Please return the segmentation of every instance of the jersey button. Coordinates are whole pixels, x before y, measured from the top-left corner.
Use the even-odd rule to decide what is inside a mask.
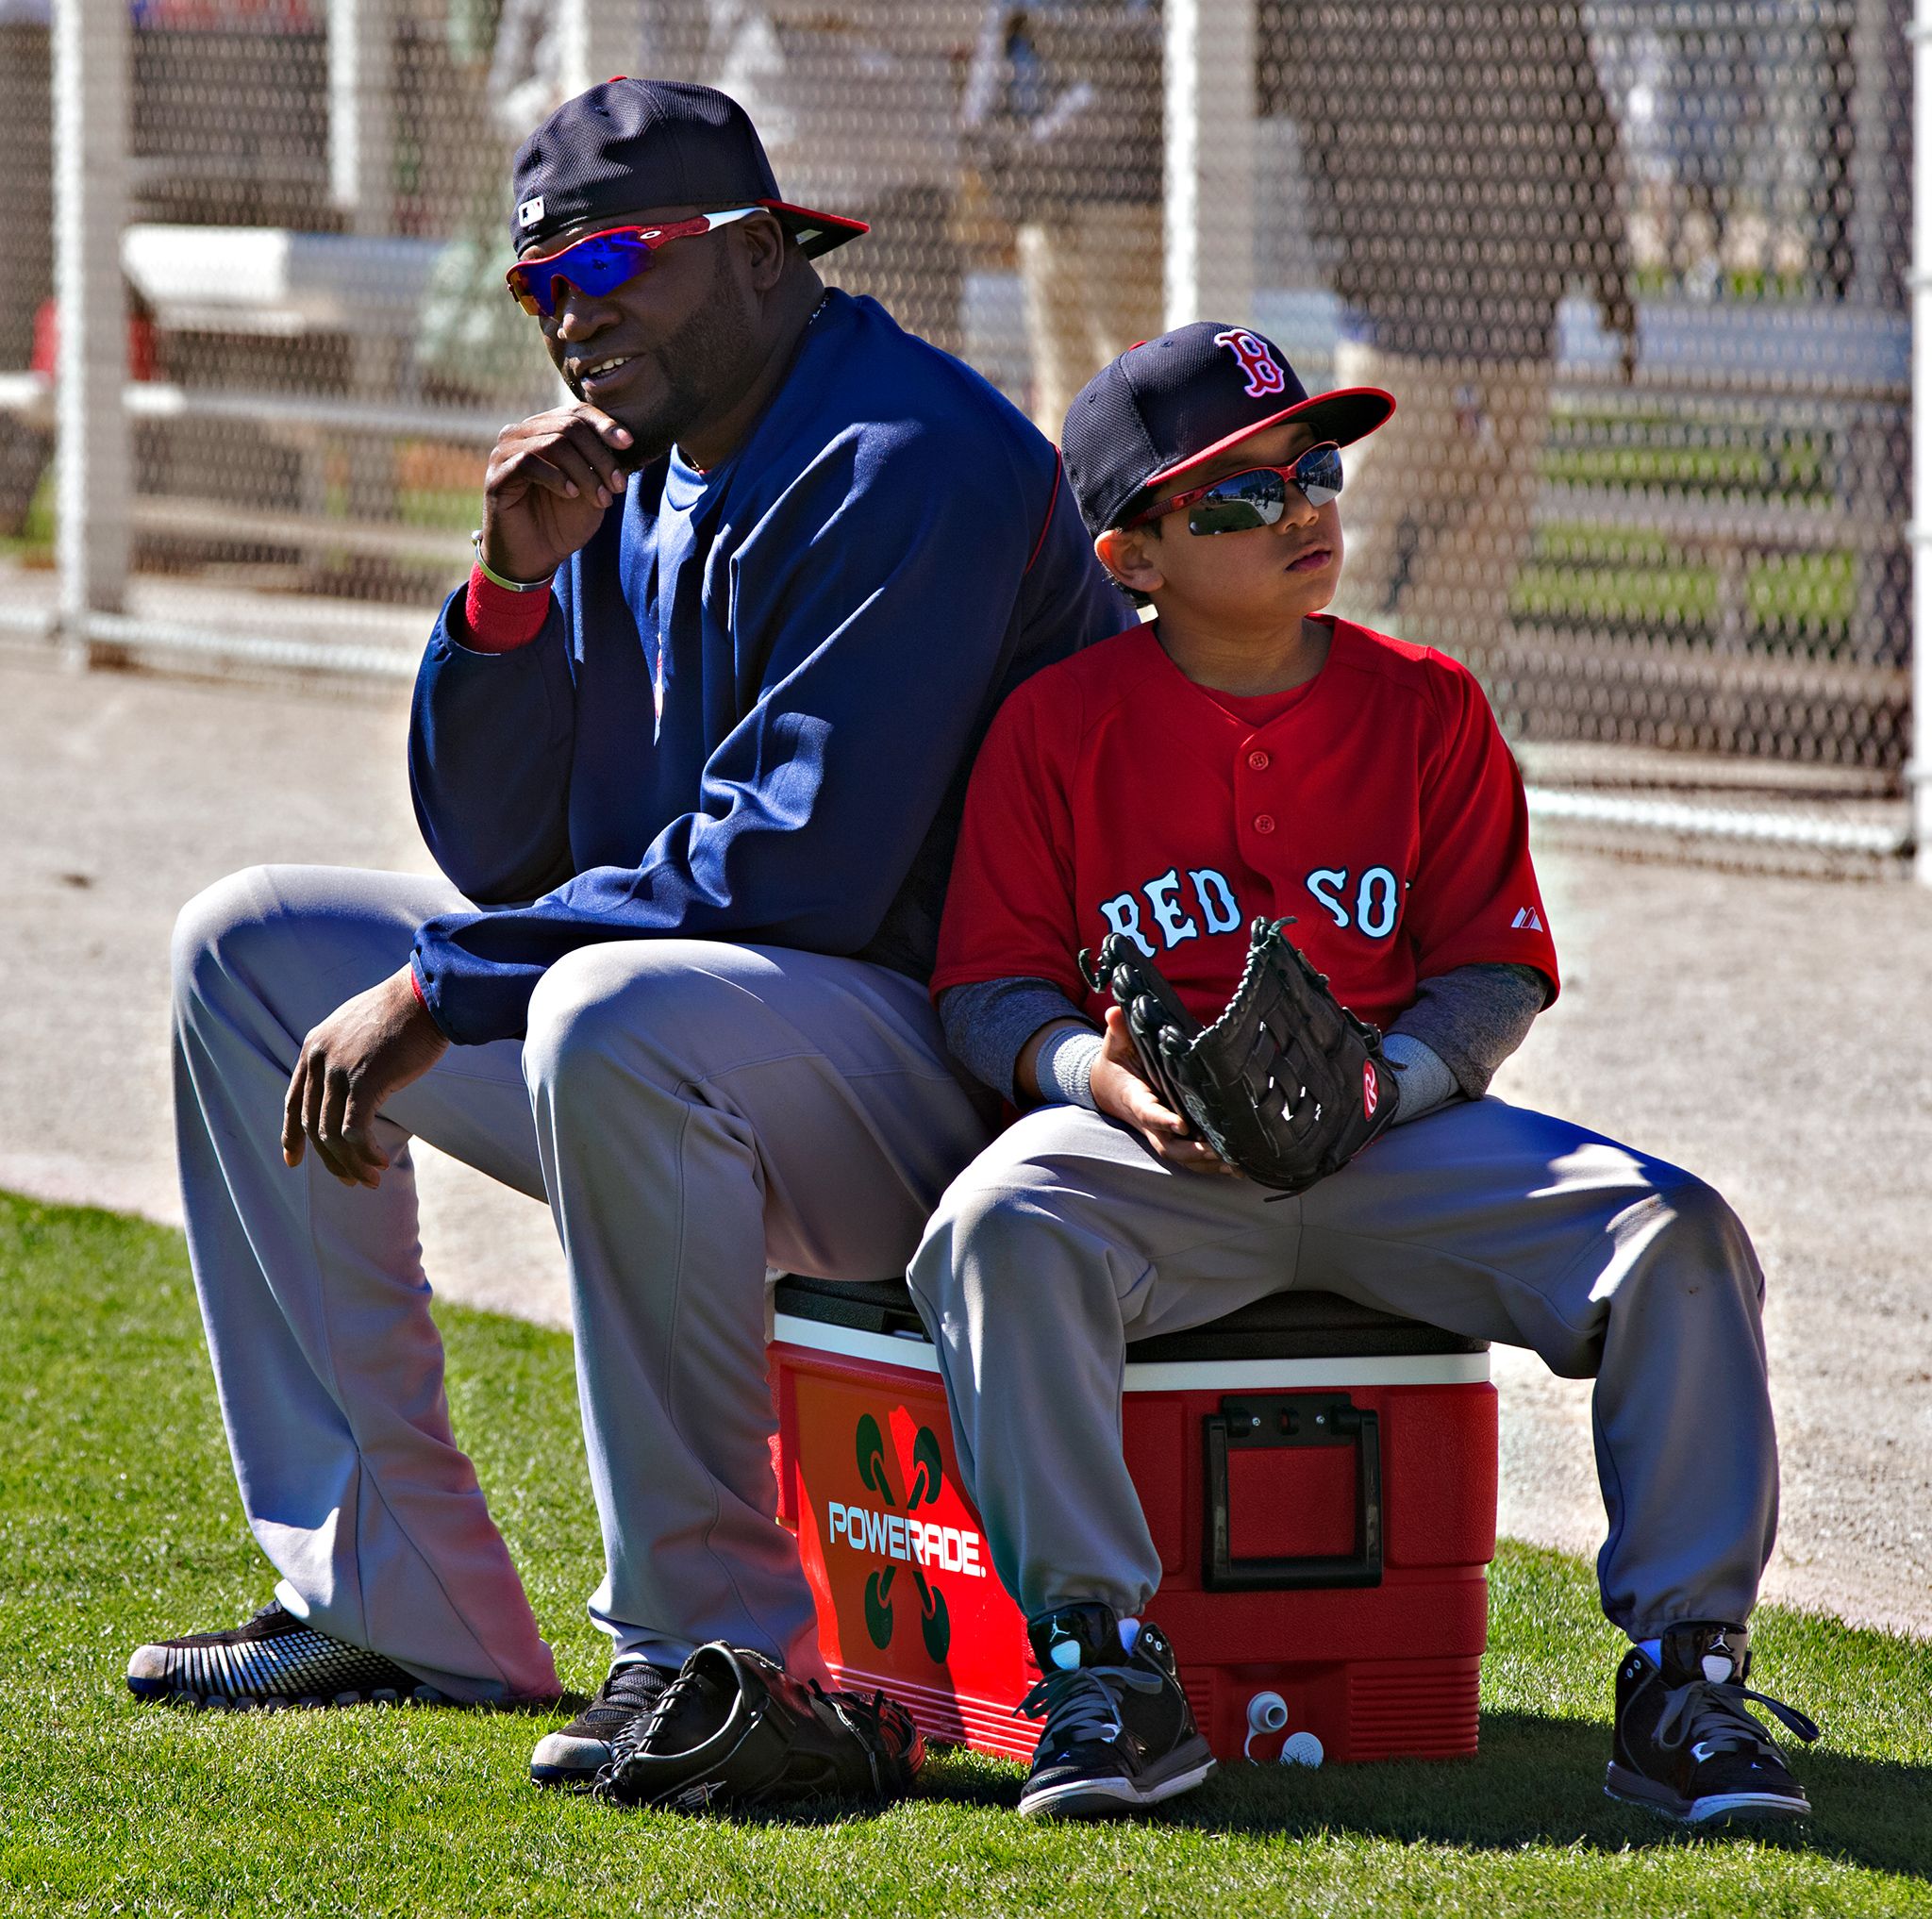
[[[1266,771],[1272,762],[1270,754],[1264,749],[1257,749],[1248,754],[1247,764],[1250,770],[1257,774]]]
[[[1256,816],[1253,823],[1254,830],[1260,835],[1272,834],[1275,828],[1275,821],[1272,815],[1264,813]]]

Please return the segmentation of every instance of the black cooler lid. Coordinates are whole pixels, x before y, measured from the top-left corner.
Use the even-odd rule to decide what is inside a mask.
[[[1379,1311],[1325,1293],[1307,1291],[1273,1294],[1209,1325],[1129,1343],[1126,1356],[1135,1363],[1479,1353],[1488,1350],[1488,1343]],[[777,1281],[774,1310],[792,1317],[882,1334],[925,1340],[925,1334],[903,1280],[845,1284],[789,1275]]]

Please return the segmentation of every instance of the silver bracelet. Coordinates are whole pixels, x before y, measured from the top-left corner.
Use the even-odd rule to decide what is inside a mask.
[[[482,534],[480,528],[473,530],[471,537],[477,569],[491,584],[520,594],[549,590],[551,583],[550,578],[528,582],[516,581],[499,574],[491,568],[484,557],[482,547]]]

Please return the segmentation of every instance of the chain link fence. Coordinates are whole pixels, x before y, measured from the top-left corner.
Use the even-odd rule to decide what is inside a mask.
[[[1282,344],[1307,384],[1383,384],[1401,411],[1350,458],[1343,612],[1463,657],[1481,676],[1523,758],[1540,813],[1569,830],[1876,868],[1910,847],[1910,48],[1908,0],[1076,0],[1016,7],[972,0],[165,0],[0,3],[0,621],[92,649],[402,676],[411,671],[432,608],[465,574],[486,450],[502,424],[558,394],[534,326],[506,293],[508,160],[516,142],[571,90],[619,70],[707,80],[736,94],[759,125],[787,196],[874,222],[827,274],[980,369],[1054,436],[1071,394],[1106,358],[1169,324],[1208,314],[1256,325]],[[53,379],[67,299],[90,335],[65,394]],[[65,163],[69,218],[59,302],[52,181]]]

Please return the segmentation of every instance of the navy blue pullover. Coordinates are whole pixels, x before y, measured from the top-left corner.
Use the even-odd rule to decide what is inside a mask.
[[[442,915],[419,928],[412,958],[429,1011],[447,1037],[466,1045],[523,1035],[534,985],[561,955],[596,941],[652,936],[714,937],[858,957],[923,979],[929,976],[968,770],[999,700],[1031,672],[1120,629],[1131,616],[1097,564],[1052,445],[979,375],[900,328],[875,302],[833,292],[807,331],[787,379],[732,458],[702,475],[673,455],[637,474],[595,534],[558,572],[545,626],[528,645],[495,655],[467,647],[460,592],[444,605],[416,682],[408,757],[417,815],[428,847],[450,880],[484,910]]]

